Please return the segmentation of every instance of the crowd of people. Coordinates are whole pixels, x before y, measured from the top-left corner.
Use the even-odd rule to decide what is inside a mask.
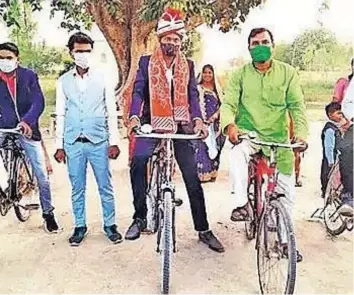
[[[126,240],[137,240],[146,227],[147,207],[146,203],[147,177],[147,164],[158,143],[156,139],[134,138],[134,130],[148,123],[155,132],[176,133],[201,133],[204,140],[193,142],[179,140],[174,142],[175,157],[187,189],[195,229],[200,240],[216,252],[224,252],[224,247],[212,231],[208,222],[204,193],[203,182],[216,182],[223,147],[227,138],[234,145],[230,153],[230,177],[234,203],[231,219],[235,221],[244,221],[248,215],[247,204],[248,164],[251,155],[260,149],[247,142],[238,140],[243,132],[255,131],[261,140],[285,143],[290,141],[303,144],[304,148],[293,151],[284,149],[278,151],[278,190],[285,196],[282,202],[291,215],[296,193],[295,186],[301,186],[300,173],[300,158],[307,146],[308,127],[303,93],[298,73],[291,65],[275,60],[272,56],[275,44],[272,32],[265,28],[255,28],[249,33],[248,46],[252,61],[231,73],[227,87],[223,90],[219,87],[213,65],[205,65],[197,82],[194,63],[181,53],[181,44],[186,32],[182,13],[173,9],[167,9],[158,22],[156,33],[158,44],[152,54],[141,56],[135,79],[128,118],[128,132],[132,143],[130,147],[130,173],[134,208],[133,221],[125,235]],[[86,34],[79,32],[71,36],[67,45],[76,67],[59,77],[56,87],[56,111],[57,119],[55,160],[60,163],[66,163],[72,188],[71,195],[75,229],[69,240],[70,245],[79,246],[87,235],[86,205],[86,178],[87,164],[91,165],[98,187],[102,207],[104,232],[112,243],[120,243],[123,239],[116,226],[115,200],[109,159],[117,159],[120,153],[114,89],[106,80],[104,72],[91,66],[94,41]],[[19,139],[26,152],[38,181],[40,202],[46,231],[50,233],[59,232],[59,227],[54,212],[50,184],[47,175],[52,169],[39,129],[39,120],[44,108],[44,98],[36,73],[20,65],[20,52],[14,43],[2,43],[0,47],[0,128],[22,127],[24,136]],[[323,159],[321,175],[322,191],[325,189],[330,169],[338,157],[341,164],[342,179],[344,187],[343,201],[347,212],[353,201],[353,176],[352,111],[354,82],[352,73],[348,78],[340,79],[337,84],[333,100],[325,109],[329,120],[322,131]],[[302,255],[298,252],[298,261],[302,261]],[[270,152],[264,149],[266,155]]]

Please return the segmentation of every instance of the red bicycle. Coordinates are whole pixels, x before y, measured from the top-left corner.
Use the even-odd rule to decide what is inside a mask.
[[[276,150],[279,148],[288,148],[290,149],[303,147],[303,144],[289,144],[259,141],[255,137],[252,133],[241,136],[241,139],[245,139],[258,146],[267,147],[271,150],[269,159],[260,151],[253,155],[249,163],[248,194],[248,209],[249,213],[246,219],[245,224],[246,235],[249,240],[256,238],[257,263],[260,288],[262,294],[293,294],[295,289],[297,255],[295,237],[292,221],[292,219],[283,204],[284,194],[277,193],[278,176],[276,158]]]

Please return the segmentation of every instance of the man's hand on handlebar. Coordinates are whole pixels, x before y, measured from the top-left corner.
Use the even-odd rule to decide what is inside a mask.
[[[133,132],[141,127],[140,120],[138,118],[134,117],[131,119],[130,120],[128,124],[128,136],[132,135],[132,133],[135,133]]]
[[[208,132],[207,127],[206,127],[201,119],[196,119],[194,123],[194,128],[193,130],[195,134],[200,134],[201,138],[204,139],[208,137]]]
[[[306,151],[308,147],[308,145],[306,141],[304,139],[298,138],[296,138],[296,137],[292,139],[292,143],[296,144],[300,144],[303,146],[292,149],[296,152],[300,152],[299,153]]]
[[[241,134],[239,130],[236,125],[232,124],[231,124],[227,126],[227,133],[229,137],[229,141],[233,144],[236,145],[240,143],[241,142],[239,138],[239,137]]]
[[[21,130],[21,131],[26,138],[31,138],[33,133],[32,129],[31,128],[28,124],[23,121],[21,121],[18,125],[18,126]]]

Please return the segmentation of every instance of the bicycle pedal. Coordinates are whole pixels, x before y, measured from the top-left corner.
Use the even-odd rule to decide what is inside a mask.
[[[24,206],[26,210],[30,210],[30,211],[34,210],[38,210],[39,208],[39,204],[29,204]]]
[[[178,207],[182,205],[183,204],[183,200],[178,198],[176,198],[174,202],[175,206]]]

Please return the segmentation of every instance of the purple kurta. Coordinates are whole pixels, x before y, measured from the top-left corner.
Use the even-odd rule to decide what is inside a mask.
[[[225,142],[225,137],[221,134],[220,129],[220,121],[219,116],[214,122],[214,129],[217,136],[216,140],[218,149],[218,153],[217,157],[213,160],[209,158],[208,152],[208,148],[205,143],[201,141],[197,143],[196,154],[197,167],[199,179],[203,182],[213,181],[216,179],[220,163],[220,156],[222,148]],[[201,107],[201,111],[203,116],[204,121],[206,121],[218,111],[221,105],[220,101],[215,93],[204,88],[204,95],[199,99],[203,100],[200,103]],[[202,87],[201,90],[202,93]]]

